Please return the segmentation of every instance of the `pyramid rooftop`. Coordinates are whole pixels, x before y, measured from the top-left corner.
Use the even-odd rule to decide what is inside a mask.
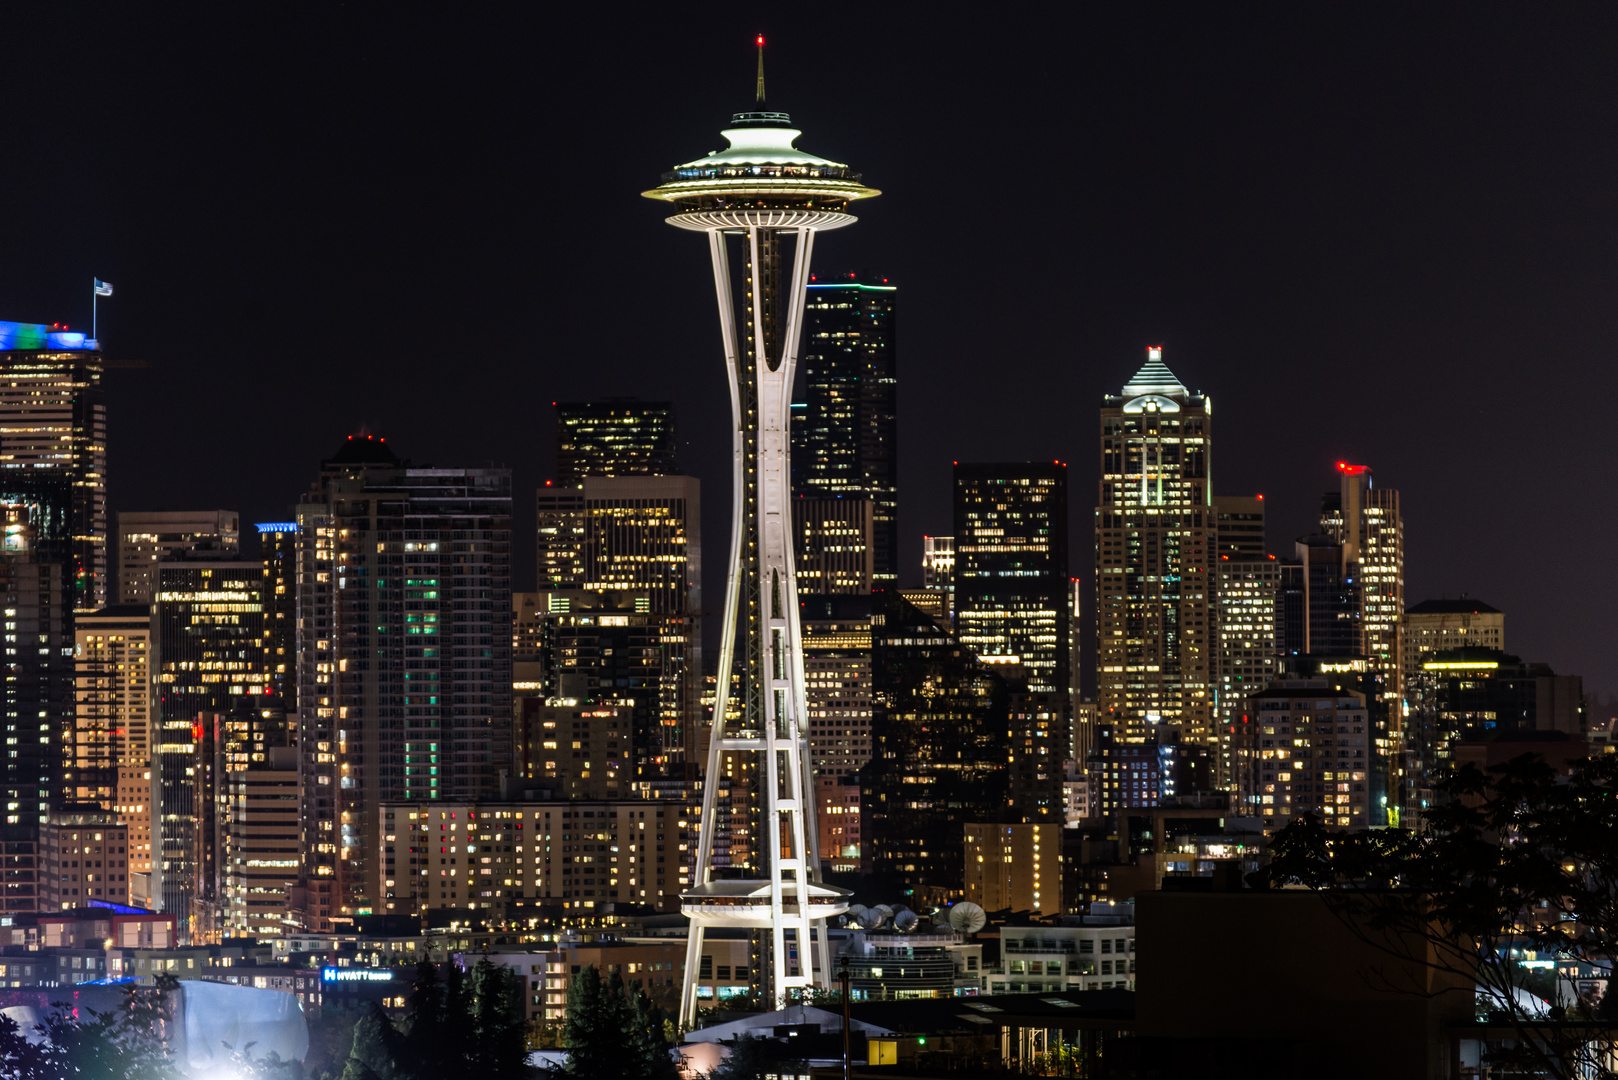
[[[1123,396],[1130,398],[1146,395],[1158,395],[1174,397],[1185,397],[1190,395],[1189,389],[1179,381],[1162,360],[1162,346],[1148,347],[1146,362],[1123,388]]]

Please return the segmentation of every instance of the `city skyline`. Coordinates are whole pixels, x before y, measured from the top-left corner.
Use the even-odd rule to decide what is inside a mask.
[[[723,535],[727,451],[704,281],[690,273],[600,290],[626,243],[669,266],[682,254],[634,197],[645,158],[674,160],[715,138],[697,119],[728,111],[756,29],[772,35],[772,94],[903,198],[873,209],[863,230],[827,240],[817,265],[827,273],[879,265],[905,294],[907,377],[901,387],[901,574],[912,570],[921,535],[948,533],[950,460],[1074,461],[1076,491],[1090,488],[1088,434],[1072,412],[1128,377],[1144,345],[1167,344],[1180,377],[1221,400],[1221,492],[1267,494],[1275,537],[1306,533],[1332,462],[1349,459],[1401,478],[1411,534],[1409,600],[1471,592],[1514,612],[1524,651],[1587,673],[1594,691],[1618,694],[1618,663],[1580,630],[1618,601],[1611,586],[1538,571],[1593,560],[1617,510],[1579,497],[1579,469],[1541,473],[1530,460],[1598,461],[1596,433],[1548,419],[1552,395],[1507,393],[1530,371],[1551,369],[1596,395],[1618,389],[1602,358],[1618,346],[1611,236],[1618,221],[1598,179],[1618,169],[1617,83],[1595,58],[1613,16],[1586,9],[1551,27],[1497,8],[1485,19],[1440,6],[1400,19],[1240,13],[1058,15],[1040,36],[1072,42],[1074,63],[1023,65],[1009,21],[976,41],[884,11],[854,40],[806,18],[735,13],[651,39],[609,37],[596,22],[393,25],[342,12],[313,37],[295,19],[265,18],[244,54],[214,48],[242,26],[238,19],[108,20],[73,31],[102,88],[49,77],[43,55],[22,55],[12,114],[71,138],[90,169],[17,178],[5,202],[18,215],[0,285],[12,319],[88,323],[91,276],[119,283],[100,307],[112,435],[124,449],[109,477],[109,511],[231,506],[247,521],[283,519],[301,469],[344,434],[367,429],[406,444],[414,460],[505,463],[519,492],[553,475],[546,403],[630,394],[677,404],[685,470],[710,483],[708,536]],[[1022,171],[1035,195],[1109,209],[1064,220],[1055,242],[971,223],[935,239],[923,222],[953,211],[921,181],[932,148],[1040,146],[1051,167]],[[536,207],[563,190],[541,167],[542,198],[525,190],[534,162],[567,145],[595,155],[581,213],[551,216]],[[1487,512],[1495,488],[1533,486],[1549,504],[1588,507],[1587,527],[1565,537]],[[624,76],[575,101],[577,60],[556,54],[562,41],[613,40]],[[187,419],[190,435],[211,445],[172,479],[168,417],[194,384],[226,406]],[[513,341],[433,394],[418,390],[443,358],[479,353],[467,323],[488,323]],[[657,105],[646,139],[604,146],[598,133],[677,77],[680,108]],[[493,147],[468,177],[436,161],[423,172],[409,147],[470,142]],[[1027,88],[1059,104],[1072,135],[1052,148],[1023,108]],[[336,357],[353,357],[351,378],[313,399],[297,388]],[[18,14],[20,36],[60,37],[58,16]],[[415,374],[390,386],[366,382],[372,356]],[[1074,504],[1073,558],[1091,550],[1091,516]],[[450,92],[417,76],[437,65],[469,77]],[[488,62],[515,48],[536,49],[542,64]],[[605,350],[626,360],[614,369],[577,361]],[[424,212],[446,223],[422,232],[399,224]],[[214,114],[221,100],[252,101],[249,111]],[[530,508],[520,500],[513,528],[527,537]],[[290,90],[280,80],[290,63],[308,75]],[[554,99],[567,104],[532,114],[524,102]],[[572,254],[533,263],[534,247]],[[519,553],[516,586],[533,587]]]

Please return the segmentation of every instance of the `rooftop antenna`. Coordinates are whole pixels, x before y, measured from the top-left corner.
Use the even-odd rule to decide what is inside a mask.
[[[764,67],[764,50],[765,40],[763,34],[758,34],[756,38],[758,53],[757,85],[756,94],[757,104],[762,105],[766,102]]]

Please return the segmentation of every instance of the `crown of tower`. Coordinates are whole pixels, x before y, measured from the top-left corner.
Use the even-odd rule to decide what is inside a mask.
[[[1162,360],[1163,346],[1152,346],[1147,349],[1147,361],[1123,389],[1123,396],[1136,397],[1144,395],[1158,395],[1180,397],[1188,396],[1189,391],[1170,370]]]

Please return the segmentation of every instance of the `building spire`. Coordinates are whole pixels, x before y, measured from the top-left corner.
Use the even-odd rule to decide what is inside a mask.
[[[755,38],[758,51],[758,60],[756,98],[757,104],[762,106],[766,102],[764,67],[764,36],[760,34]]]

